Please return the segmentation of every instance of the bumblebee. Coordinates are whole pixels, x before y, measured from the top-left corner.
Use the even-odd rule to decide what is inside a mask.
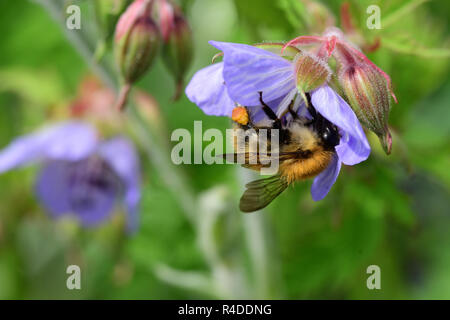
[[[260,126],[253,123],[246,107],[237,107],[232,118],[235,124],[235,128],[246,130],[251,130],[258,135],[264,132],[270,137],[274,130],[278,130],[279,144],[277,151],[272,151],[264,154],[257,152],[256,156],[250,150],[248,145],[249,141],[246,136],[244,151],[236,151],[235,145],[235,154],[223,156],[237,164],[240,155],[246,161],[240,164],[244,167],[257,171],[266,166],[261,159],[268,156],[278,160],[279,165],[277,173],[271,177],[254,181],[247,184],[246,189],[240,200],[240,210],[244,212],[251,212],[259,210],[267,206],[291,184],[297,181],[313,178],[326,169],[332,160],[335,152],[335,147],[341,142],[338,128],[316,111],[312,104],[310,95],[306,93],[307,101],[307,107],[312,119],[300,116],[292,109],[294,102],[292,101],[286,114],[279,118],[274,112],[263,100],[262,93],[260,92],[260,101],[263,111],[271,122],[271,126]],[[288,111],[291,119],[287,120]],[[251,162],[250,159],[257,159]]]

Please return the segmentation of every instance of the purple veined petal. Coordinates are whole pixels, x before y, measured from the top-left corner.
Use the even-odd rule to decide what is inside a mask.
[[[95,130],[89,125],[79,122],[63,122],[56,125],[16,139],[8,146],[0,152],[0,173],[35,162],[47,159],[57,159],[73,161],[83,159],[93,152],[97,144],[97,135]]]
[[[259,97],[259,92],[263,92],[263,97],[264,101],[273,101],[288,94],[295,87],[294,74],[294,65],[289,61],[273,53],[250,45],[211,41],[209,43],[218,49],[224,52],[224,68],[223,75],[230,97],[235,101],[246,106],[254,106],[260,104]]]
[[[311,194],[314,201],[319,201],[323,199],[328,193],[335,182],[339,174],[341,167],[341,162],[337,155],[333,155],[333,158],[331,162],[328,167],[315,178],[311,187]]]
[[[367,159],[371,151],[370,146],[363,130],[355,114],[349,105],[331,88],[327,86],[323,86],[311,92],[311,100],[314,107],[320,114],[340,128],[342,136],[340,144],[336,147],[336,151],[341,161],[347,165],[353,165],[361,162]]]
[[[198,105],[207,115],[222,116],[226,116],[231,117],[235,104],[228,94],[228,91],[223,78],[223,61],[212,65],[200,70],[195,74],[186,88],[185,92],[190,101]]]
[[[38,178],[36,185],[36,193],[39,200],[53,218],[59,218],[66,214],[75,217],[84,227],[94,227],[105,221],[113,211],[117,197],[117,177],[107,172],[107,169],[98,160],[94,159],[94,165],[100,164],[93,169],[91,158],[76,162],[64,161],[49,161],[43,168]],[[92,168],[96,174],[92,176]]]
[[[140,167],[139,158],[134,146],[131,141],[123,137],[118,137],[102,143],[99,147],[98,153],[111,167],[121,179],[125,187],[124,202],[127,212],[127,230],[130,232],[137,230],[139,217],[138,212],[138,208],[141,195],[140,188]]]
[[[297,98],[297,89],[292,89],[291,91],[287,93],[285,97],[282,99],[277,108],[275,112],[278,118],[281,118],[288,110],[289,105],[294,101],[294,109],[292,110],[295,110],[295,105],[297,101],[299,101]]]

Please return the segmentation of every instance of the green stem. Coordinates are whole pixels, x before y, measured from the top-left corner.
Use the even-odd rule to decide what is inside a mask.
[[[178,167],[173,166],[171,160],[166,154],[171,154],[162,149],[160,145],[156,143],[151,130],[147,130],[147,127],[144,121],[139,114],[134,105],[130,105],[128,109],[128,115],[133,121],[132,129],[136,135],[152,163],[158,170],[161,176],[161,179],[165,181],[166,185],[177,195],[176,199],[178,200],[188,220],[196,227],[196,222],[197,210],[195,197],[190,190],[190,186],[185,180],[184,176]]]
[[[243,224],[245,231],[245,237],[251,260],[253,271],[254,292],[257,294],[257,297],[251,297],[258,299],[266,299],[271,298],[270,289],[270,279],[272,278],[269,271],[271,267],[269,263],[268,252],[267,248],[268,236],[266,232],[265,220],[265,216],[262,210],[257,212],[242,215]],[[236,172],[241,185],[245,185],[250,180],[254,178],[254,174],[243,168],[239,168]]]

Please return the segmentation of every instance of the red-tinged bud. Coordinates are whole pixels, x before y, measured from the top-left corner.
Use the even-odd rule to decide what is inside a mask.
[[[172,29],[163,45],[163,61],[166,66],[175,79],[177,87],[174,100],[178,99],[182,93],[184,77],[191,63],[193,56],[192,34],[191,29],[187,21],[179,12],[174,15],[173,25]]]
[[[129,34],[127,39],[125,39],[118,44],[117,59],[119,63],[121,73],[125,81],[129,83],[135,83],[144,74],[148,71],[153,62],[159,47],[159,31],[152,19],[143,18],[138,20]]]
[[[174,22],[175,18],[174,7],[166,0],[160,0],[159,5],[159,24],[163,40],[166,42],[168,41],[173,28],[174,28]]]
[[[113,35],[115,31],[115,27],[118,21],[120,16],[131,2],[131,0],[95,0],[94,5],[95,15],[100,33],[105,41],[111,40]]]
[[[341,70],[340,74],[339,81],[352,108],[363,125],[376,134],[379,138],[384,150],[388,155],[391,151],[392,141],[388,126],[388,120],[390,109],[390,94],[389,85],[385,77],[375,68],[367,64],[352,64]]]
[[[115,40],[115,52],[116,60],[123,82],[123,86],[119,95],[117,104],[117,108],[121,110],[125,107],[132,84],[139,80],[150,68],[158,51],[160,40],[160,33],[158,28],[151,16],[151,8],[153,4],[153,0],[135,0],[122,15],[116,27]]]
[[[319,87],[323,84],[328,81],[331,75],[331,70],[326,61],[319,57],[308,52],[303,52],[299,54],[294,63],[296,71],[296,79],[297,87],[300,93],[305,97],[305,93],[309,92]]]
[[[131,84],[137,81],[141,76],[147,72],[155,58],[159,45],[159,31],[157,26],[151,17],[150,7],[151,1],[141,0],[136,0],[133,4],[129,6],[127,10],[122,16],[117,26],[115,40],[115,46],[116,58],[119,69],[125,83]]]
[[[98,62],[104,55],[106,51],[110,46],[110,41],[112,40],[115,30],[115,28],[120,16],[131,2],[131,0],[95,0],[94,3],[94,8],[96,21],[98,29],[100,34],[100,38],[97,44],[96,52],[95,55]]]
[[[241,106],[237,106],[239,107],[235,107],[232,112],[232,120],[242,125],[247,125],[249,122],[249,116],[246,108]]]

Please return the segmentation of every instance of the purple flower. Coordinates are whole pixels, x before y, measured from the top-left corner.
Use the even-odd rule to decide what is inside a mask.
[[[224,116],[231,117],[233,109],[237,106],[235,100],[230,97],[223,75],[224,63],[219,62],[200,70],[195,74],[186,88],[186,94],[190,101],[198,105],[205,114],[215,116]],[[283,110],[279,106],[288,105],[296,95],[292,93],[273,101],[267,100],[266,103],[280,115]],[[261,112],[261,105],[258,97],[258,100],[246,105],[252,114],[252,118],[255,122],[261,120],[265,117],[263,112]],[[301,103],[300,96],[295,101],[294,109],[299,107]]]
[[[0,151],[0,173],[34,163],[41,163],[42,167],[36,183],[36,191],[37,197],[52,217],[58,218],[64,215],[71,215],[75,217],[85,226],[96,226],[110,217],[118,200],[122,200],[127,212],[127,230],[131,232],[136,230],[138,222],[138,206],[140,198],[139,163],[138,157],[132,143],[124,137],[118,137],[105,141],[99,141],[95,130],[89,125],[79,122],[64,122],[17,139],[4,149]]]
[[[278,116],[283,115],[293,99],[295,99],[295,108],[305,115],[305,108],[296,86],[294,62],[271,52],[249,45],[211,41],[210,44],[224,52],[224,59],[222,63],[199,71],[191,81],[186,91],[188,97],[208,114],[215,115],[230,115],[235,103],[247,106],[259,106],[259,92],[263,92],[263,97],[276,112]],[[341,164],[354,165],[367,159],[371,151],[363,130],[356,116],[349,105],[332,89],[326,84],[310,92],[313,106],[320,114],[338,127],[341,135],[340,143],[336,148],[336,155],[331,164],[320,174],[315,178],[311,190],[313,199],[317,201],[324,198],[336,180],[341,168]],[[206,70],[214,67],[214,77],[208,77]],[[213,99],[219,91],[222,99]]]

